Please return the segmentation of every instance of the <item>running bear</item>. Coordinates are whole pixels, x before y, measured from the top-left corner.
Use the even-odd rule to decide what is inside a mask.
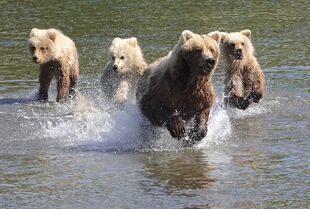
[[[217,66],[220,55],[219,43],[221,39],[221,34],[217,31],[204,35],[197,34],[185,29],[182,33],[177,43],[168,55],[156,61],[150,65],[138,83],[137,98],[142,113],[153,125],[166,127],[170,133],[172,137],[180,139],[188,134],[190,142],[194,143],[204,138],[207,133],[207,124],[211,107],[214,101],[215,93],[211,81],[212,75]],[[185,130],[185,123],[191,121],[194,118],[194,125],[189,131]]]
[[[225,88],[224,92],[225,96],[225,104],[244,110],[253,102],[258,103],[263,96],[265,87],[265,77],[263,72],[254,54],[254,48],[250,40],[251,36],[251,30],[241,30],[243,31],[230,33],[222,32],[222,37],[220,46],[221,52],[224,62],[226,65],[225,84]]]
[[[53,77],[55,77],[57,81],[57,95],[56,102],[64,102],[68,96],[74,97],[76,93],[75,87],[76,88],[79,72],[78,56],[76,47],[73,41],[68,37],[64,35],[61,31],[54,29],[41,29],[33,28],[30,33],[30,37],[28,41],[29,49],[32,56],[33,62],[38,63],[40,67],[39,83],[40,83],[38,99],[44,101],[48,99],[48,91]]]
[[[123,105],[126,101],[134,96],[138,80],[142,75],[146,67],[142,52],[135,37],[125,38],[127,39],[116,38],[113,40],[111,45],[109,49],[109,53],[110,61],[105,69],[101,78],[101,83],[103,87],[103,92],[107,99],[111,100],[117,105]]]

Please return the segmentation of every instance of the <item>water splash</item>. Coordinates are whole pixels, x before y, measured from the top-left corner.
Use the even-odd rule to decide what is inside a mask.
[[[216,145],[220,144],[229,139],[232,132],[232,129],[229,117],[227,111],[224,107],[222,98],[216,98],[216,100],[211,110],[211,111],[208,123],[208,133],[206,137],[197,145],[198,148],[203,149],[209,148],[215,145]]]
[[[182,142],[171,137],[168,131],[164,128],[153,128],[149,122],[142,116],[137,107],[135,101],[128,102],[123,109],[117,109],[102,97],[100,89],[96,87],[86,88],[77,96],[76,100],[63,104],[59,104],[52,101],[47,103],[37,102],[14,104],[7,104],[7,109],[17,108],[15,112],[8,113],[10,110],[5,110],[3,115],[12,121],[20,121],[22,129],[20,136],[16,135],[15,141],[28,141],[30,146],[30,142],[41,143],[43,147],[54,147],[64,149],[95,151],[113,151],[118,152],[137,151],[141,152],[148,151],[177,151],[184,148]],[[223,95],[217,97],[211,111],[208,123],[208,134],[204,139],[193,147],[195,149],[209,149],[220,144],[225,143],[231,139],[234,131],[230,120],[252,117],[270,111],[270,107],[279,105],[273,100],[268,100],[258,104],[251,105],[251,107],[244,111],[233,108],[225,108],[223,104]],[[35,96],[35,92],[33,91],[27,94],[30,99]]]
[[[63,118],[59,118],[56,120],[50,120],[45,124],[43,138],[50,138],[58,140],[61,145],[67,148],[74,149],[90,150],[109,151],[117,151],[117,152],[134,150],[145,151],[175,151],[183,148],[182,143],[171,137],[168,131],[163,128],[153,128],[140,113],[134,102],[130,102],[121,110],[117,109],[107,102],[102,98],[87,97],[80,95],[75,104],[71,104],[72,112],[71,117]],[[231,127],[228,115],[221,102],[221,99],[217,99],[211,111],[208,127],[208,134],[200,143],[196,145],[196,148],[201,149],[209,148],[215,144],[219,144],[228,139],[231,132]]]

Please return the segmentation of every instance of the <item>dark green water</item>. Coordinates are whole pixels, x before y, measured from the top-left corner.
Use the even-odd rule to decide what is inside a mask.
[[[0,185],[0,208],[310,208],[310,160],[309,148],[310,128],[309,124],[310,114],[310,5],[308,1],[115,1],[0,1]],[[132,103],[126,111],[109,112],[100,92],[99,77],[107,61],[107,50],[113,38],[136,36],[148,63],[168,53],[176,43],[181,32],[186,29],[205,34],[214,30],[227,31],[251,30],[257,57],[266,75],[267,81],[266,95],[263,102],[244,111],[222,109],[223,67],[221,63],[212,79],[217,92],[217,101],[211,113],[208,136],[195,148],[183,150],[164,130],[160,130],[159,137],[150,138],[150,147],[141,149],[142,140],[139,134],[141,117]],[[32,63],[26,42],[32,27],[43,28],[58,28],[74,40],[78,48],[80,63],[79,100],[62,106],[54,103],[55,85],[51,90],[52,94],[50,103],[40,103],[32,101],[38,87],[38,66]]]

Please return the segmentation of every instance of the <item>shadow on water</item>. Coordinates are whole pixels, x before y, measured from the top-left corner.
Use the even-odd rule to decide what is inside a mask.
[[[20,104],[29,104],[35,101],[33,99],[23,98],[2,98],[4,99],[0,99],[0,105],[5,105]]]

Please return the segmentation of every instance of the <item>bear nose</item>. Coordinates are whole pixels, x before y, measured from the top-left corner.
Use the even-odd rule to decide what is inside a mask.
[[[241,49],[236,49],[236,53],[238,54],[242,54],[243,50]]]
[[[117,65],[113,65],[113,69],[115,72],[118,68]]]
[[[209,58],[211,59],[208,59],[205,61],[207,66],[211,68],[213,68],[215,64],[215,60],[213,58]]]
[[[32,60],[33,58],[33,62],[38,62],[38,57],[34,56],[33,56]]]

